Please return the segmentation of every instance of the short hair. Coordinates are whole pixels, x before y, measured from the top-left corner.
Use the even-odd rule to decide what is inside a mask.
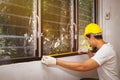
[[[99,34],[87,34],[86,37],[90,38],[91,36],[91,35],[95,37],[97,39],[103,39],[103,37],[101,33],[97,33]]]

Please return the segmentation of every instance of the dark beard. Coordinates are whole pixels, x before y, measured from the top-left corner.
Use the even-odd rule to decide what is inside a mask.
[[[95,47],[93,47],[91,51],[91,52],[95,53],[99,50]]]

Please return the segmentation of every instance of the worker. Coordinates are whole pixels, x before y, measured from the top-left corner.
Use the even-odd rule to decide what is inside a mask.
[[[94,54],[90,51],[88,51],[88,53],[89,57],[91,58],[83,62],[76,62],[68,61],[57,59],[53,57],[47,56],[43,56],[42,61],[43,64],[50,66],[54,65],[58,65],[68,69],[79,71],[84,71],[82,72],[92,70],[97,68],[98,76],[99,76],[99,80],[120,80],[119,77],[118,73],[119,69],[118,71],[117,57],[112,45],[111,44],[104,41],[102,35],[102,30],[99,25],[94,23],[92,23],[88,24],[85,28],[85,30],[84,35],[92,48],[97,48],[97,52]],[[88,78],[87,80],[89,80]]]

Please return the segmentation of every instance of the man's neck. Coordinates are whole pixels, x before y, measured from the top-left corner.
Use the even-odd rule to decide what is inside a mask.
[[[98,40],[97,41],[97,48],[99,49],[105,44],[107,43],[102,39]]]

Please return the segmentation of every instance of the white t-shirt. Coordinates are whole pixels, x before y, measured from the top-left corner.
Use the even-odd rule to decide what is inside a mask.
[[[110,44],[111,43],[106,43],[108,44],[104,44],[96,53],[92,58],[93,59],[101,66],[99,68],[98,66],[97,72],[98,70],[99,79],[102,80],[120,80],[119,78],[118,71],[119,71],[118,68],[117,57],[115,52],[113,48]]]

